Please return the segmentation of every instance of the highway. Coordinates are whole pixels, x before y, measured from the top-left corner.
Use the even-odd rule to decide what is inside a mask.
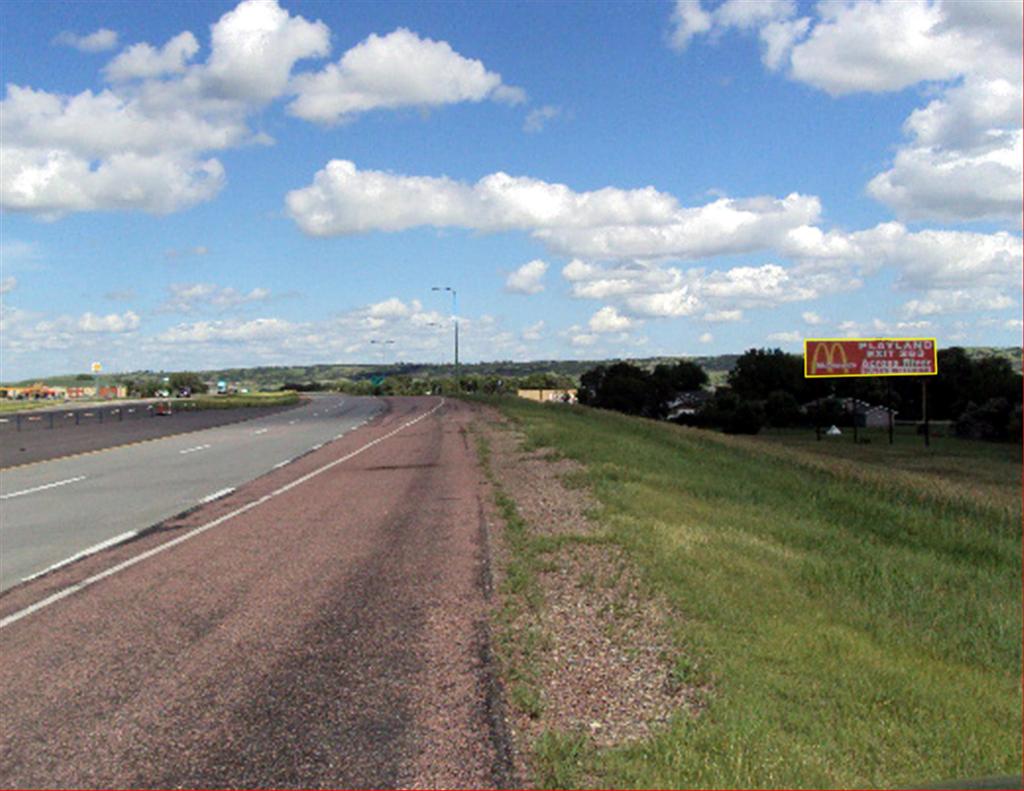
[[[383,407],[377,399],[324,394],[297,408],[243,422],[13,468],[0,473],[0,592],[59,564],[121,540],[197,505],[224,495],[239,486],[364,424]],[[58,437],[74,428],[38,433]]]
[[[0,788],[518,788],[489,645],[490,579],[486,487],[471,438],[480,407],[424,397],[317,402],[308,426],[270,421],[264,434],[250,423],[147,444],[175,452],[177,467],[214,449],[195,450],[226,430],[239,454],[273,462],[269,435],[302,433],[309,443],[381,407],[373,421],[159,528],[0,593],[0,701]],[[189,487],[193,500],[227,483],[208,463],[172,488]],[[88,478],[39,492],[42,497],[71,496]],[[102,488],[90,497],[90,508],[104,496]],[[158,481],[144,490],[147,497],[161,487]],[[91,475],[85,467],[60,472]]]

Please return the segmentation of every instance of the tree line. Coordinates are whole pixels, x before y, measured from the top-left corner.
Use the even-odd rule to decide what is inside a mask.
[[[886,377],[805,379],[803,357],[777,349],[751,348],[738,357],[725,386],[692,401],[697,407],[673,418],[678,422],[721,429],[731,433],[757,433],[763,426],[784,427],[820,424],[852,425],[854,417],[847,406],[849,398],[872,405],[891,406],[901,420],[922,421],[924,398],[923,380],[927,379],[927,416],[933,420],[951,421],[958,435],[989,439],[1021,439],[1022,378],[1005,357],[970,357],[963,348],[953,347],[938,351],[938,375],[926,377]],[[579,401],[584,404],[664,420],[685,396],[706,387],[707,376],[697,364],[684,361],[674,366],[660,365],[649,371],[627,362],[595,367],[580,377]]]

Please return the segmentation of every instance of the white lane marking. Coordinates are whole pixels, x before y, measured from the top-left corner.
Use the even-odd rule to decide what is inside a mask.
[[[227,487],[202,498],[199,502],[204,504],[211,502],[235,491],[235,487]]]
[[[252,433],[255,435],[259,435],[265,433],[270,429],[267,428],[263,428],[256,430]]]
[[[186,449],[180,450],[178,454],[187,454],[204,450],[209,448],[212,446],[209,444],[202,445],[196,446]]]
[[[87,477],[83,475],[48,484],[34,487],[28,489],[6,494],[0,496],[0,500],[4,500],[28,494],[53,488],[83,480]]]
[[[110,547],[128,540],[134,537],[138,534],[138,530],[132,530],[106,540],[81,551],[40,571],[26,577],[22,578],[21,582],[26,582],[49,573],[71,563]]]
[[[10,421],[7,419],[0,419],[0,423],[7,423]]]
[[[290,425],[294,425],[297,421],[298,420],[291,420],[287,423]]]
[[[293,481],[212,521],[193,529],[178,537],[155,547],[97,574],[59,591],[35,603],[0,620],[0,630],[15,622],[54,603],[157,554],[178,545],[258,506],[296,487],[345,462],[437,412],[446,403],[443,397],[440,402],[432,409],[340,458],[328,463]]]
[[[290,463],[291,463],[292,459],[288,459],[283,461],[282,461],[274,465],[273,465],[272,469],[278,469]]]
[[[317,450],[323,447],[323,443],[319,443],[311,447],[311,450]]]

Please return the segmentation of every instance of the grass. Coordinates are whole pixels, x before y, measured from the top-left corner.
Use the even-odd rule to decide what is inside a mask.
[[[923,463],[910,446],[896,450],[882,444],[811,447],[799,437],[736,438],[603,412],[509,400],[497,402],[525,433],[531,446],[547,448],[587,465],[586,479],[602,506],[598,517],[612,538],[630,554],[646,583],[666,597],[676,614],[672,637],[691,662],[676,669],[678,677],[713,684],[708,706],[698,717],[681,717],[654,739],[606,751],[586,750],[569,733],[545,736],[542,785],[572,785],[579,776],[613,787],[891,787],[1021,772],[1021,543],[1019,450],[954,440],[936,443]],[[979,479],[999,497],[979,496],[974,490]]]
[[[186,400],[176,400],[172,402],[173,408],[195,410],[278,406],[298,403],[299,397],[295,391],[255,393],[234,395],[214,396],[202,396]]]

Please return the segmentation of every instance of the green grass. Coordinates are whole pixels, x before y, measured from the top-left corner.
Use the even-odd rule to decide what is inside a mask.
[[[296,404],[299,400],[299,395],[294,391],[260,393],[259,392],[239,395],[213,396],[202,396],[191,399],[172,401],[173,407],[177,409],[226,409],[252,407],[263,407]]]
[[[615,787],[714,787],[898,786],[1021,772],[1021,543],[1019,455],[976,443],[936,445],[924,469],[911,453],[875,444],[848,448],[857,463],[840,458],[845,452],[806,447],[797,438],[736,438],[581,408],[553,407],[511,399],[496,403],[521,426],[531,446],[548,447],[587,466],[586,478],[602,506],[599,518],[614,540],[628,551],[646,583],[666,597],[677,617],[672,632],[682,655],[694,658],[676,674],[713,685],[707,708],[697,717],[682,716],[657,737],[633,746],[603,751],[584,751],[570,734],[550,734],[543,778],[567,786],[577,777]],[[975,496],[970,482],[980,474],[1000,497]]]

